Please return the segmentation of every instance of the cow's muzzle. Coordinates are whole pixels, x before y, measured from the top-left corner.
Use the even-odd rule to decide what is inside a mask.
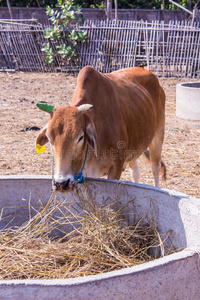
[[[70,179],[66,180],[68,181],[58,182],[54,181],[56,180],[53,181],[53,185],[56,191],[62,191],[60,192],[65,191],[66,191],[70,189],[71,189]]]

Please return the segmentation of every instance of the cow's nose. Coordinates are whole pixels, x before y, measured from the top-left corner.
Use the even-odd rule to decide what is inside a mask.
[[[57,191],[68,190],[69,188],[70,179],[67,179],[69,180],[59,183],[61,182],[58,182],[54,181],[54,184],[55,188]]]

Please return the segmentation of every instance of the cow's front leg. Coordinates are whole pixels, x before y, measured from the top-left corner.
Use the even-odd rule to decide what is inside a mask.
[[[111,167],[108,172],[108,179],[114,179],[119,180],[121,176],[122,170],[123,172],[123,167],[124,163],[120,161],[117,164],[117,162],[111,166]]]

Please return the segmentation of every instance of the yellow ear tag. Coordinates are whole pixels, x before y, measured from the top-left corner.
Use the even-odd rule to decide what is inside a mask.
[[[36,152],[39,154],[45,151],[46,151],[46,150],[45,146],[40,146],[42,145],[38,144],[36,146]]]

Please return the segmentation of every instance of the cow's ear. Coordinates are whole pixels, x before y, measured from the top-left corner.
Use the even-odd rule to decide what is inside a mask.
[[[94,126],[92,122],[90,122],[86,127],[86,139],[88,143],[94,151],[95,155],[96,157],[97,155],[97,137],[96,132]]]
[[[46,144],[48,141],[48,139],[46,135],[47,128],[47,124],[40,132],[37,137],[36,140],[36,145],[38,144],[42,146]]]

